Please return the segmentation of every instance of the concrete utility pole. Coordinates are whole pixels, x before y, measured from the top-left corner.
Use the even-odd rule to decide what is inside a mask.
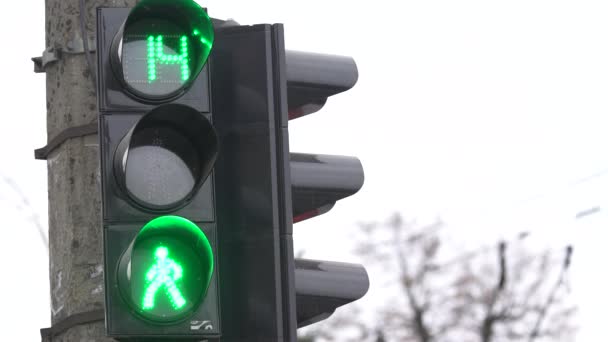
[[[48,155],[49,247],[52,323],[55,328],[64,326],[55,336],[43,338],[50,341],[112,341],[105,337],[104,323],[102,314],[104,306],[103,277],[100,177],[98,149],[98,139],[95,134],[66,140]],[[97,102],[91,73],[84,53],[63,53],[58,61],[46,65],[47,131],[49,141],[68,128],[97,122]],[[80,2],[76,0],[46,0],[46,46],[66,51],[69,44],[79,44],[81,39]],[[101,6],[110,7],[120,7],[133,6],[137,0],[88,0],[85,4],[85,32],[91,38],[95,36],[96,8]],[[96,62],[95,54],[91,54],[91,61]],[[94,44],[88,48],[96,49]]]

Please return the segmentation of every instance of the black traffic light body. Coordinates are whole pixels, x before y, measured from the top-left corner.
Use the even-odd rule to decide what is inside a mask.
[[[223,336],[230,340],[295,341],[297,328],[317,322],[330,316],[336,308],[360,298],[366,293],[369,283],[366,271],[362,266],[324,261],[295,260],[293,252],[293,223],[327,212],[337,201],[358,191],[363,183],[363,169],[357,158],[349,157],[289,153],[288,120],[318,111],[330,96],[351,88],[357,80],[357,67],[351,58],[285,51],[282,25],[228,26],[219,30],[211,65],[214,122],[219,133],[221,150],[215,170],[218,218],[218,234],[220,257]]]
[[[213,145],[217,139],[210,123],[213,119],[210,103],[209,71],[206,66],[183,92],[163,100],[138,97],[128,90],[112,62],[114,45],[132,9],[128,8],[98,8],[97,26],[99,131],[100,144],[103,221],[104,235],[104,265],[106,304],[106,329],[108,335],[120,339],[147,338],[187,338],[218,337],[221,331],[218,286],[218,266],[213,267],[209,287],[201,280],[202,298],[174,316],[158,311],[147,311],[124,290],[124,284],[137,280],[130,278],[136,268],[131,259],[144,226],[155,218],[171,215],[182,217],[194,223],[208,243],[213,256],[217,256],[217,228],[215,210],[214,178],[211,169],[217,150],[217,141],[211,150],[203,147]],[[162,283],[155,298],[159,308],[162,304],[163,296],[169,297],[168,283],[182,286],[188,271],[185,262],[183,279]],[[197,156],[198,152],[209,154],[209,159],[201,163]],[[156,164],[164,168],[158,171],[145,168]],[[177,279],[175,269],[167,274]],[[193,181],[184,187],[183,179]],[[181,289],[185,298],[189,294],[187,290]],[[185,235],[185,240],[192,239],[193,235]],[[139,245],[147,242],[141,237]],[[166,245],[177,242],[167,240]],[[201,292],[194,289],[200,297]]]
[[[295,259],[295,265],[296,269],[295,273],[297,302],[297,315],[298,327],[306,326],[320,321],[329,317],[338,307],[349,303],[360,298],[367,292],[369,285],[367,274],[363,266],[355,264],[302,259]]]
[[[292,153],[290,157],[292,201],[292,208],[294,223],[326,213],[333,207],[337,201],[355,193],[362,187],[364,178],[362,166],[358,159],[354,157]],[[297,324],[298,328],[326,319],[340,306],[350,303],[360,298],[367,292],[369,285],[367,273],[362,265],[317,260],[295,259],[295,287],[297,307]]]
[[[292,203],[294,223],[326,213],[333,208],[337,201],[354,194],[363,186],[364,174],[360,161],[355,157],[310,154],[290,153]],[[363,297],[369,288],[369,280],[365,269],[362,265],[316,260],[294,259],[295,276],[297,323],[298,328],[315,323],[327,318],[339,307]],[[327,101],[329,97],[348,90],[356,84],[358,77],[358,71],[354,60],[349,57],[290,51],[286,51],[286,70],[289,119],[295,119],[319,111]],[[336,127],[336,131],[347,127]]]
[[[216,43],[211,61],[212,97],[215,124],[220,140],[221,151],[215,167],[219,253],[221,285],[222,340],[233,341],[296,341],[296,318],[293,257],[290,175],[287,123],[287,96],[285,87],[283,29],[282,25],[226,26],[216,31]]]
[[[165,96],[142,97],[140,83],[124,81],[125,75],[147,76],[140,70],[121,70],[125,61],[117,59],[115,51],[127,51],[117,38],[129,22],[132,9],[100,8],[98,12],[98,90],[106,300],[106,327],[108,335],[122,340],[159,339],[181,339],[235,341],[295,341],[297,328],[325,319],[338,307],[364,296],[368,286],[367,274],[362,266],[323,261],[295,260],[293,252],[293,223],[327,212],[339,200],[357,192],[363,183],[363,170],[357,158],[349,157],[289,153],[288,120],[319,111],[328,97],[351,88],[357,80],[357,69],[352,58],[285,51],[282,25],[239,26],[232,23],[216,26],[214,47],[208,63],[186,88],[166,92]],[[200,257],[213,259],[208,288],[203,275],[197,274],[203,292],[201,302],[176,310],[192,290],[191,286],[176,294],[172,287],[181,287],[182,270],[166,251],[186,249],[202,245]],[[164,286],[165,308],[147,312],[148,290],[132,290],[143,283],[154,290]],[[153,13],[162,16],[165,11],[153,8],[186,3],[190,0],[144,0]],[[137,268],[146,255],[160,267]],[[142,248],[159,235],[167,240],[153,248]],[[155,284],[155,277],[163,268],[165,279]],[[148,51],[157,44],[155,35],[149,42]],[[171,52],[153,50],[157,57]],[[188,219],[184,227],[175,217]],[[147,74],[149,80],[158,75]]]

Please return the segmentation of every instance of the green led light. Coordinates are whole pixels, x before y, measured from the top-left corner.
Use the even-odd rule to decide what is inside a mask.
[[[200,41],[206,46],[207,46],[208,49],[211,49],[212,45],[212,42],[211,42],[204,37],[200,37]]]
[[[194,0],[139,0],[126,19],[122,33],[122,45],[112,44],[112,53],[120,53],[119,59],[112,59],[121,63],[116,66],[122,68],[121,76],[130,93],[144,99],[166,100],[177,96],[191,86],[208,61],[212,48],[215,34],[212,21],[205,10]]]
[[[152,83],[157,79],[156,74],[158,64],[164,65],[179,64],[180,66],[180,70],[181,80],[184,82],[190,78],[189,55],[189,51],[188,40],[186,36],[180,36],[180,43],[179,54],[166,54],[164,51],[163,35],[158,35],[155,37],[151,35],[147,39],[148,42],[147,47],[148,83]]]
[[[148,58],[147,62],[148,70],[148,78],[149,82],[156,80],[156,63],[154,57],[154,53],[149,51],[153,51],[154,47],[154,37],[150,35],[147,39],[148,53]]]
[[[159,290],[163,287],[174,309],[180,309],[187,303],[175,282],[182,278],[183,270],[181,266],[170,258],[168,258],[169,251],[166,247],[161,246],[155,250],[154,255],[156,263],[146,272],[146,284],[142,306],[144,310],[149,310],[154,308],[155,298]]]
[[[118,283],[121,293],[134,310],[147,320],[170,323],[178,321],[190,315],[198,309],[205,297],[213,272],[214,265],[213,254],[210,243],[202,229],[196,224],[182,217],[176,216],[162,216],[148,222],[140,231],[132,244],[130,252],[124,254],[121,258],[119,269]]]

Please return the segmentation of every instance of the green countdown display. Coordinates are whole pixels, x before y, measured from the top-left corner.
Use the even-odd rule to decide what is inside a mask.
[[[198,226],[185,218],[177,216],[162,216],[151,221],[145,225],[121,260],[118,283],[121,291],[127,302],[145,319],[160,323],[171,323],[188,317],[203,300],[212,275],[214,265],[212,252],[208,239]]]
[[[136,95],[152,99],[161,99],[175,95],[188,86],[198,75],[206,63],[213,45],[214,35],[212,23],[206,12],[192,0],[143,0],[132,10],[126,22],[122,38],[120,52],[120,63],[124,82]]]
[[[188,40],[186,36],[179,36],[179,54],[166,54],[164,50],[163,35],[154,36],[150,35],[147,39],[148,44],[147,55],[148,83],[152,83],[157,81],[157,65],[177,65],[179,68],[179,72],[181,75],[181,81],[184,82],[190,78],[190,69],[188,61]]]

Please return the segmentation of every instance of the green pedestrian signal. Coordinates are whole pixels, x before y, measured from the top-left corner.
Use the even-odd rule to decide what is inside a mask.
[[[150,310],[154,308],[156,294],[161,287],[164,287],[165,293],[169,298],[174,309],[179,309],[185,305],[186,301],[175,282],[182,278],[183,271],[182,267],[170,258],[168,258],[168,249],[162,246],[157,248],[154,254],[156,262],[146,273],[147,286],[145,288],[145,293],[142,306],[144,310]]]
[[[168,323],[178,321],[187,317],[196,309],[204,297],[211,279],[214,265],[211,247],[205,234],[196,224],[182,217],[176,216],[161,216],[147,223],[141,230],[130,246],[121,257],[118,274],[118,285],[126,302],[145,319],[161,323]]]

